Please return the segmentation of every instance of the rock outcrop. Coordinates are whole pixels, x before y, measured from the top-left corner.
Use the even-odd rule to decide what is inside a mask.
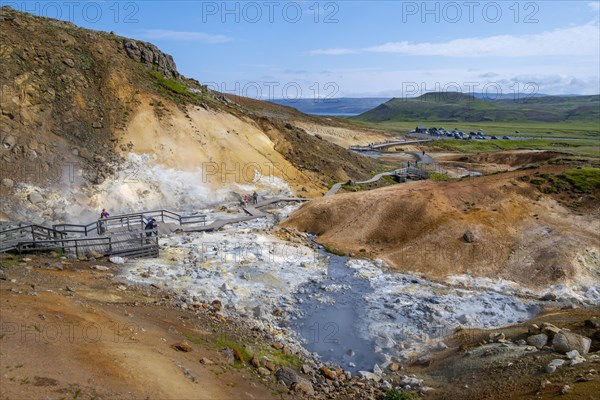
[[[173,78],[178,79],[180,75],[177,70],[173,57],[160,51],[157,47],[149,43],[130,39],[123,39],[123,45],[128,56],[134,60],[143,63],[149,67],[153,67],[164,74],[167,78]]]

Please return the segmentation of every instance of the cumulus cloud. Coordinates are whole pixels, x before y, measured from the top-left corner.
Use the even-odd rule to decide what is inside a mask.
[[[429,42],[411,42],[407,41],[391,42],[359,49],[350,49],[338,48],[313,50],[309,54],[318,55],[341,55],[357,53],[390,53],[414,56],[476,57],[515,57],[548,56],[592,56],[600,54],[600,25],[597,20],[583,25],[546,31],[541,33],[521,35],[501,35],[455,39],[444,42],[435,43]]]

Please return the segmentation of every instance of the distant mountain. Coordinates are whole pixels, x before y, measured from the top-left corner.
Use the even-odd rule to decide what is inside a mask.
[[[329,115],[358,115],[374,108],[390,100],[388,96],[387,98],[343,98],[321,99],[297,99],[293,100],[283,99],[276,99],[270,101],[280,105],[292,107],[306,114]]]
[[[472,93],[473,97],[483,100],[491,101],[502,100],[520,100],[529,98],[544,97],[550,96],[550,95],[538,93],[502,93],[498,94],[492,93]],[[563,95],[566,96],[578,96],[576,95]]]
[[[415,98],[394,98],[354,118],[358,120],[373,122],[396,121],[484,122],[523,122],[527,121],[550,122],[592,122],[600,120],[600,95],[582,96],[536,96],[516,100],[512,98],[492,101],[481,99],[471,95],[454,92],[437,92],[425,94]]]

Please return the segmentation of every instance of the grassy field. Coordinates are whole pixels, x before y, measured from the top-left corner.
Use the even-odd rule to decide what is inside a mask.
[[[532,138],[527,140],[457,140],[453,139],[437,140],[426,145],[448,151],[463,152],[483,152],[509,150],[550,150],[588,157],[600,158],[600,122],[594,123],[581,122],[577,123],[535,123],[531,122],[511,123],[489,122],[467,123],[448,123],[431,121],[427,122],[385,122],[377,123],[352,120],[348,120],[352,123],[364,127],[379,129],[395,135],[404,135],[413,130],[418,125],[423,125],[429,127],[443,127],[448,130],[457,129],[467,133],[481,129],[487,135],[492,135],[500,137],[506,135]],[[561,140],[565,138],[578,140]]]
[[[505,140],[471,140],[467,141],[450,139],[451,140],[440,140],[424,144],[425,145],[448,151],[463,152],[485,152],[515,150],[548,150],[581,156],[600,158],[600,141],[592,139],[585,139],[568,141],[557,139]]]
[[[531,137],[540,139],[561,138],[567,138],[596,139],[600,142],[600,121],[596,122],[586,122],[570,123],[566,122],[554,123],[546,123],[524,122],[515,123],[501,122],[451,122],[453,123],[433,121],[389,122],[376,123],[353,120],[349,121],[360,126],[382,129],[395,134],[405,134],[415,129],[416,125],[423,125],[427,127],[442,127],[448,130],[452,130],[455,128],[466,133],[482,129],[486,135],[515,136]]]

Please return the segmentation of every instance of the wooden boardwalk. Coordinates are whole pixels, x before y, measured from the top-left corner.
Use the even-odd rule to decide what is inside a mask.
[[[268,215],[259,209],[272,204],[282,202],[302,202],[307,201],[310,199],[302,198],[273,198],[271,199],[266,199],[255,204],[247,204],[242,207],[247,215],[243,216],[225,219],[219,219],[206,226],[197,227],[183,230],[185,232],[208,232],[218,230],[226,225],[236,223],[243,222],[264,217]]]
[[[159,252],[158,239],[157,234],[170,234],[177,231],[179,227],[190,224],[206,224],[206,215],[182,215],[166,210],[154,210],[139,213],[118,215],[94,221],[88,224],[63,224],[55,225],[51,228],[37,225],[11,224],[3,224],[0,228],[0,252],[16,251],[20,253],[55,250],[60,250],[66,253],[73,253],[77,256],[88,256],[92,254],[98,254],[106,256],[115,255],[127,256],[131,258],[140,257],[157,257]],[[145,223],[151,218],[157,218],[160,222],[156,231],[150,232],[145,230]],[[148,238],[147,233],[153,233]]]

